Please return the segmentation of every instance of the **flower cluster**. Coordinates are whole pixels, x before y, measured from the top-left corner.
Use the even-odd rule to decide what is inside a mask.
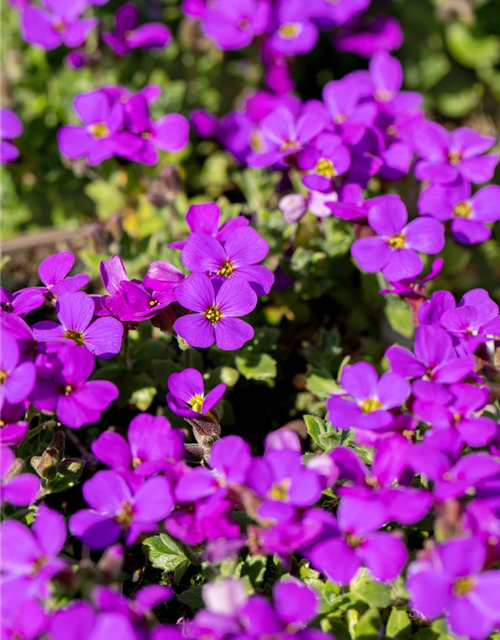
[[[185,117],[175,113],[169,114],[156,121],[151,120],[149,109],[149,103],[159,97],[160,89],[155,86],[146,87],[143,91],[133,94],[119,86],[110,86],[97,90],[75,96],[74,108],[84,125],[68,125],[61,128],[57,134],[61,153],[71,159],[86,158],[89,164],[98,164],[115,155],[133,161],[151,165],[157,164],[159,160],[159,150],[170,152],[178,151],[185,147],[188,141],[189,125]]]

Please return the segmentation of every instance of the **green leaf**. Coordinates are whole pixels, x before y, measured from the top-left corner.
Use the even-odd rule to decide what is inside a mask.
[[[150,561],[153,567],[168,572],[176,571],[181,564],[186,562],[189,566],[189,561],[186,557],[181,547],[171,538],[166,534],[161,534],[146,539],[143,543],[143,551]]]
[[[277,367],[276,360],[266,353],[246,353],[241,356],[236,357],[236,365],[239,372],[247,379],[252,380],[266,381],[267,383],[272,385],[273,381],[277,373]]]
[[[307,378],[306,389],[319,398],[326,398],[334,391],[340,388],[331,375],[326,369],[315,368],[307,374]]]
[[[324,448],[320,440],[320,436],[328,431],[327,427],[323,420],[318,417],[311,415],[304,415],[304,419],[307,429],[307,431],[316,444],[321,448]]]
[[[412,625],[409,617],[406,611],[402,609],[393,608],[389,616],[386,629],[386,633],[387,637],[396,639],[397,640],[408,640],[411,636]]]
[[[370,609],[360,617],[355,629],[355,638],[358,640],[369,640],[378,638],[382,623],[380,615],[377,609]]]
[[[385,307],[385,314],[388,321],[394,331],[407,338],[411,338],[414,333],[414,327],[412,315],[412,311],[404,301],[392,296]]]
[[[45,488],[46,493],[56,493],[64,491],[76,486],[79,482],[79,480],[85,466],[85,462],[80,459],[69,459],[69,458],[60,462],[57,467],[57,473],[54,479],[47,481]]]
[[[259,555],[250,555],[245,561],[241,569],[241,577],[249,576],[252,587],[256,588],[263,584],[267,563],[267,557]]]
[[[325,617],[321,622],[321,628],[324,632],[333,634],[334,637],[338,640],[351,640],[351,636],[347,627],[339,618],[335,617]]]
[[[196,611],[204,607],[202,596],[202,585],[193,585],[188,589],[180,594],[177,598],[181,603],[187,606],[194,611]]]
[[[391,586],[371,579],[367,571],[363,570],[351,583],[351,591],[355,594],[362,600],[372,607],[379,607],[383,608],[388,607],[392,600],[391,591]]]
[[[450,52],[458,62],[467,67],[473,68],[490,67],[495,66],[500,60],[500,38],[496,35],[490,35],[477,38],[472,35],[465,25],[455,21],[448,26],[446,33],[446,42]]]

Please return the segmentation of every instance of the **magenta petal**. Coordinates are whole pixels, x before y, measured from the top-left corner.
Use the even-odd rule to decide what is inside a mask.
[[[175,373],[171,374],[168,380],[168,386],[169,390],[173,395],[186,403],[188,403],[194,395],[204,395],[204,384],[202,375],[197,369],[189,368],[179,373]]]
[[[189,122],[185,117],[179,114],[172,113],[162,118],[154,124],[154,143],[161,149],[168,152],[178,151],[186,146],[189,136]]]
[[[116,432],[108,431],[101,434],[91,445],[92,452],[98,460],[112,468],[121,469],[130,469],[132,462],[132,458],[129,445],[125,439]]]
[[[214,327],[203,315],[195,314],[179,317],[174,324],[174,328],[177,333],[192,346],[199,348],[207,348],[215,343],[215,334]]]
[[[376,237],[368,237],[355,241],[351,248],[351,254],[358,263],[359,267],[365,271],[373,273],[382,269],[386,266],[391,257],[392,252],[386,241],[382,238]]]
[[[489,185],[479,190],[472,198],[473,211],[475,220],[479,220],[483,222],[493,222],[500,219],[500,186],[496,185]]]
[[[377,392],[378,378],[377,374],[373,366],[365,362],[358,363],[345,367],[342,373],[341,382],[345,390],[354,398],[358,400],[363,400],[367,398],[376,397]]]
[[[377,397],[382,403],[384,407],[389,409],[398,407],[404,403],[410,394],[411,390],[410,384],[403,378],[395,373],[389,372],[382,375],[379,382],[377,390]]]
[[[396,578],[404,567],[408,556],[406,548],[404,544],[400,539],[389,533],[379,532],[370,535],[358,550],[358,553],[375,579],[385,582]]]
[[[226,253],[220,242],[213,237],[204,233],[192,233],[188,237],[181,253],[182,261],[186,268],[195,272],[210,274],[218,272],[222,267],[226,259]]]
[[[453,599],[450,603],[447,618],[448,624],[451,631],[455,636],[466,637],[472,640],[483,640],[489,636],[496,626],[497,614],[494,618],[486,615],[480,603],[472,596],[468,598]]]
[[[94,141],[92,137],[85,127],[73,125],[69,125],[61,128],[58,132],[57,137],[61,153],[70,158],[80,158],[86,156]]]
[[[4,385],[4,391],[6,400],[12,404],[18,404],[30,395],[34,388],[36,380],[36,369],[32,362],[24,362],[15,369],[8,377]]]
[[[26,41],[48,50],[56,48],[60,46],[62,41],[61,34],[54,29],[52,21],[52,17],[50,13],[42,9],[27,5],[23,10],[21,20],[21,26],[23,37]]]
[[[236,267],[251,265],[261,262],[267,254],[269,249],[269,244],[252,228],[248,227],[244,227],[234,231],[228,238],[225,244],[225,248],[227,255]]]
[[[415,355],[407,349],[397,346],[392,346],[387,351],[385,355],[389,361],[392,371],[402,376],[411,378],[420,377],[426,373],[427,369],[425,365],[421,363]]]
[[[361,414],[361,411],[356,403],[338,397],[334,397],[327,400],[328,418],[334,427],[342,429],[349,429],[354,425]]]
[[[80,292],[74,293],[65,293],[60,296],[56,305],[56,312],[61,323],[64,329],[72,330],[83,333],[89,324],[94,314],[94,303],[88,294]]]
[[[5,140],[0,141],[0,163],[4,164],[9,163],[15,161],[19,157],[20,153],[16,146],[11,143]]]
[[[72,534],[81,539],[84,544],[92,549],[105,549],[119,538],[121,530],[121,526],[114,520],[108,516],[89,510],[81,510],[72,516],[69,521],[69,528]]]
[[[40,480],[36,475],[29,473],[23,473],[16,476],[2,485],[2,499],[16,506],[26,506],[33,502],[40,488]]]
[[[214,328],[215,332],[215,341],[217,346],[223,350],[235,350],[240,348],[248,341],[254,337],[254,331],[251,325],[240,319],[231,317],[224,318],[217,323]]]
[[[66,525],[64,517],[57,512],[48,508],[43,504],[39,506],[33,526],[33,531],[43,552],[48,555],[58,554],[62,549],[66,540]]]
[[[73,267],[75,260],[73,253],[66,251],[49,256],[40,263],[38,271],[39,276],[43,283],[48,286],[56,284],[66,276]]]
[[[128,45],[134,48],[146,47],[147,48],[161,48],[165,47],[171,42],[172,38],[170,31],[165,25],[157,23],[149,23],[141,26],[132,31],[127,37]]]
[[[318,569],[325,574],[330,580],[346,586],[353,579],[361,565],[360,561],[351,547],[350,547],[341,539],[331,539],[326,542],[320,544],[313,549],[309,556],[314,567]]]
[[[451,230],[454,238],[459,242],[466,245],[471,245],[487,241],[491,237],[492,233],[491,229],[483,224],[482,222],[471,220],[454,219],[451,224]]]
[[[213,494],[218,485],[215,475],[206,468],[196,467],[188,474],[182,476],[179,480],[175,488],[175,496],[178,501],[183,502],[193,502],[207,497]]]
[[[102,123],[107,121],[109,110],[109,101],[107,96],[102,90],[97,90],[86,93],[77,95],[74,100],[74,106],[75,110],[85,124]]]
[[[444,227],[440,222],[431,218],[421,217],[410,222],[405,229],[405,233],[408,247],[427,254],[433,254],[438,253],[443,249],[445,240],[444,235]]]
[[[390,282],[397,282],[401,280],[414,278],[420,274],[423,268],[422,260],[416,252],[410,249],[400,249],[396,250],[392,250],[387,264],[382,270],[384,277]]]
[[[123,333],[123,324],[118,320],[111,317],[105,317],[96,319],[86,330],[84,336],[86,346],[95,356],[104,359],[109,359],[116,355],[121,349]]]
[[[448,606],[452,596],[452,584],[448,577],[433,570],[421,570],[410,574],[407,580],[407,586],[410,596],[410,603],[413,610],[417,613],[424,616],[428,619],[433,619],[439,616]]]
[[[150,522],[157,522],[163,519],[169,514],[173,507],[174,503],[169,483],[165,477],[157,476],[146,481],[134,496],[134,517],[141,521]]]
[[[180,282],[176,289],[177,301],[187,309],[199,312],[204,312],[210,306],[214,304],[215,300],[215,293],[212,283],[206,275],[196,274],[190,274],[187,278]],[[181,317],[177,322],[182,319]]]
[[[96,510],[112,516],[119,514],[121,510],[123,501],[130,503],[132,498],[130,490],[125,480],[119,473],[109,470],[104,471],[99,471],[83,485],[82,492],[87,504],[91,507]]]
[[[226,384],[221,383],[209,392],[206,396],[203,403],[203,412],[205,413],[209,411],[217,404],[224,394],[226,390]]]
[[[255,293],[246,281],[236,275],[234,275],[223,282],[216,296],[216,304],[220,307],[223,318],[243,316],[253,311],[257,303],[257,297]]]
[[[379,235],[390,236],[400,233],[407,221],[407,213],[406,208],[399,196],[390,195],[377,199],[377,204],[369,208],[368,215],[368,220],[370,225]]]
[[[498,154],[491,154],[486,156],[467,159],[460,163],[459,168],[461,175],[472,182],[480,184],[488,181],[492,179],[498,162]]]
[[[186,216],[186,220],[193,233],[203,233],[214,236],[217,234],[220,215],[220,208],[214,203],[193,204],[188,210]]]
[[[63,35],[63,40],[65,45],[70,48],[78,47],[84,43],[89,32],[99,24],[99,20],[96,18],[85,18],[83,19],[79,19],[68,28]]]

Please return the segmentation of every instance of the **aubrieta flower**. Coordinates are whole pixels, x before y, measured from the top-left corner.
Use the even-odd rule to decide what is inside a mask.
[[[0,530],[2,541],[1,549],[2,555],[3,607],[9,608],[9,603],[16,608],[22,602],[32,598],[47,598],[49,594],[48,584],[50,579],[64,568],[65,564],[64,560],[58,557],[66,541],[66,528],[64,519],[61,515],[42,504],[37,509],[34,523],[30,529],[19,522],[14,520],[6,520],[0,526]]]
[[[235,2],[231,0],[217,0],[211,2],[204,13],[202,23],[205,35],[214,40],[218,47],[224,50],[238,49],[250,45],[255,36],[259,36],[265,32],[269,23],[271,8],[270,0],[239,0]]]
[[[341,384],[345,391],[353,400],[349,400],[335,396],[328,399],[327,405],[329,420],[336,428],[347,429],[353,427],[376,430],[389,428],[394,420],[390,410],[399,407],[404,403],[409,396],[411,389],[409,383],[399,375],[390,372],[382,375],[380,379],[372,366],[364,362],[360,362],[353,365],[346,366],[342,371]]]
[[[462,179],[448,185],[434,185],[423,191],[418,202],[419,212],[423,215],[430,215],[442,221],[451,220],[451,231],[453,236],[458,242],[468,245],[486,241],[490,238],[492,233],[491,228],[486,225],[500,220],[500,187],[496,185],[490,185],[483,188],[472,195],[470,184]]]
[[[132,623],[123,611],[115,612],[98,612],[87,602],[75,600],[66,606],[55,611],[50,621],[50,637],[54,640],[66,640],[75,636],[79,640],[100,640],[115,635],[123,640],[137,640],[138,636],[135,631]]]
[[[259,126],[259,133],[261,137],[259,144],[259,150],[249,154],[247,161],[250,167],[265,167],[273,165],[287,159],[288,156],[295,155],[323,129],[324,123],[318,115],[311,112],[305,112],[297,117],[286,107],[278,107],[262,120]]]
[[[15,338],[11,335],[9,331],[2,327],[2,331],[0,337],[0,344],[1,348],[0,357],[0,409],[5,402],[15,405],[20,403],[27,399],[33,390],[36,379],[36,369],[32,362],[26,361],[21,361],[21,356],[19,348]]]
[[[429,620],[444,616],[453,634],[476,640],[486,638],[496,627],[500,619],[500,571],[484,570],[486,562],[486,550],[482,541],[475,537],[450,539],[434,548],[429,557],[424,556],[410,565],[407,586],[410,596],[411,607],[417,614]]]
[[[10,141],[18,137],[22,134],[23,128],[20,118],[12,111],[8,109],[0,109],[0,163],[5,164],[15,161],[19,156],[19,150]]]
[[[342,32],[334,38],[334,45],[337,50],[343,52],[352,52],[358,55],[366,58],[370,58],[378,51],[389,51],[399,48],[403,41],[404,35],[400,24],[397,19],[391,16],[378,16],[365,28],[356,28],[357,25],[346,25]]]
[[[307,53],[315,47],[318,37],[318,28],[312,19],[311,7],[300,0],[279,0],[271,20],[271,27],[273,31],[266,45],[276,54],[288,56]]]
[[[28,42],[49,50],[57,48],[63,44],[70,48],[78,47],[84,43],[89,32],[97,26],[99,21],[95,18],[80,18],[87,5],[84,0],[43,0],[44,8],[28,5],[22,9],[21,24],[23,38]]]
[[[176,293],[178,302],[187,309],[196,313],[183,316],[177,319],[174,325],[175,331],[185,340],[194,347],[206,348],[215,343],[221,350],[236,350],[253,337],[254,332],[251,326],[239,318],[253,311],[257,303],[257,296],[245,280],[237,276],[225,280],[222,284],[211,280],[205,275],[195,273],[190,275],[177,286]]]
[[[332,191],[334,179],[338,176],[345,174],[349,169],[351,161],[350,152],[347,146],[344,145],[340,137],[329,133],[321,133],[312,144],[305,147],[298,157],[297,162],[299,168],[308,173],[302,179],[303,184],[313,190],[329,193]]]
[[[31,473],[20,473],[25,463],[20,459],[16,459],[12,450],[6,447],[1,449],[0,462],[0,504],[6,502],[18,506],[26,506],[32,503],[36,497],[40,487],[40,481],[38,477]]]
[[[248,282],[258,295],[269,293],[274,280],[272,272],[264,266],[257,264],[263,260],[268,253],[269,245],[253,228],[245,227],[233,231],[223,245],[216,239],[204,233],[194,233],[189,235],[182,250],[182,260],[185,267],[196,273],[202,273],[223,280],[238,277]]]
[[[154,49],[159,48],[163,48],[169,45],[172,39],[170,31],[166,26],[160,23],[147,23],[138,27],[139,17],[137,7],[131,3],[127,3],[117,10],[115,20],[115,32],[103,32],[103,39],[113,50],[118,55],[123,56],[127,56],[132,49],[139,48]]]
[[[58,140],[61,153],[72,159],[85,157],[90,164],[98,164],[115,155],[130,158],[141,146],[141,139],[126,131],[120,131],[125,119],[123,104],[118,101],[113,103],[105,92],[100,89],[86,93],[77,95],[74,100],[74,108],[84,125],[67,125],[58,130]]]
[[[472,356],[457,356],[451,337],[444,329],[430,325],[417,327],[415,340],[414,353],[402,347],[392,346],[386,351],[386,356],[389,361],[392,371],[406,378],[425,378],[441,384],[451,384],[460,382],[474,372],[475,360]]]
[[[152,416],[148,414],[139,414],[130,423],[127,433],[127,439],[113,431],[107,431],[101,434],[91,445],[91,449],[96,458],[114,470],[122,472],[132,470],[140,476],[149,476],[182,459],[184,455],[184,434],[181,430],[173,429],[167,419],[162,416]]]
[[[27,401],[14,405],[4,401],[3,405],[0,409],[0,447],[19,445],[23,441],[29,426],[27,421],[23,419],[27,409]]]
[[[226,385],[222,383],[217,384],[206,396],[204,392],[204,383],[202,375],[198,370],[192,368],[188,368],[179,373],[174,373],[169,376],[168,383],[169,392],[167,395],[167,402],[170,409],[178,415],[189,418],[198,418],[205,414],[209,413],[221,399],[226,390]]]
[[[54,371],[38,377],[36,385],[32,395],[33,404],[42,411],[55,412],[62,423],[71,428],[78,428],[98,421],[102,414],[119,395],[118,388],[111,382],[103,380],[87,381],[94,368],[95,360],[90,351],[74,346],[61,346],[57,352],[57,358]]]
[[[426,122],[415,128],[413,142],[416,151],[420,158],[415,167],[415,175],[420,180],[435,183],[452,183],[460,177],[472,183],[482,183],[491,179],[498,161],[497,154],[483,155],[496,143],[493,137],[484,136],[469,128],[459,128],[450,133],[437,123]]]
[[[77,292],[88,283],[90,277],[86,274],[79,274],[67,277],[74,265],[75,259],[74,254],[68,251],[64,251],[50,256],[44,259],[40,264],[38,271],[39,278],[52,296],[57,297],[66,292]]]
[[[379,514],[367,511],[365,501],[346,497],[341,500],[337,515],[337,535],[314,546],[308,555],[314,567],[326,574],[330,580],[343,585],[349,583],[364,564],[375,579],[383,582],[395,579],[401,571],[407,560],[407,551],[403,541],[393,534],[377,530],[380,526]]]
[[[45,612],[41,604],[34,600],[29,600],[22,603],[22,607],[15,607],[8,610],[2,610],[2,620],[0,623],[0,628],[2,635],[7,638],[22,638],[22,640],[37,640],[42,637],[47,628],[49,617]]]
[[[105,359],[111,358],[119,352],[121,348],[123,332],[123,324],[115,318],[99,318],[92,322],[94,315],[94,303],[91,297],[83,292],[65,292],[60,295],[56,304],[56,313],[61,324],[51,321],[41,321],[33,325],[33,331],[37,340],[43,340],[49,342],[65,339],[74,341],[77,346],[84,346],[95,356]]]
[[[435,254],[440,252],[444,246],[444,228],[442,224],[432,218],[418,218],[407,224],[407,212],[405,206],[398,196],[390,196],[378,197],[378,202],[371,207],[368,212],[368,223],[377,236],[361,238],[354,243],[351,249],[351,253],[358,263],[361,269],[370,272],[382,271],[383,275],[391,282],[397,281],[416,276],[422,271],[423,263],[417,251],[427,254]]]
[[[311,14],[321,22],[326,21],[326,26],[339,25],[343,25],[349,22],[355,16],[365,11],[370,4],[371,0],[336,0],[333,2],[330,0],[312,0]]]
[[[20,316],[24,316],[35,309],[39,308],[45,301],[45,297],[43,292],[36,288],[29,288],[21,290],[13,294],[3,287],[0,287],[0,314],[9,313]]]
[[[228,220],[220,226],[220,209],[217,204],[208,202],[209,203],[195,204],[190,206],[186,214],[186,221],[192,233],[203,233],[213,237],[222,244],[226,241],[235,230],[246,226],[250,223],[245,217],[240,215],[234,218]],[[176,241],[168,246],[176,249],[181,249],[185,246],[185,241]]]
[[[156,531],[158,522],[166,518],[174,506],[170,485],[164,476],[155,476],[142,482],[141,480],[132,482],[132,478],[126,478],[117,472],[110,470],[108,471],[99,471],[83,485],[82,493],[90,509],[81,510],[71,517],[69,524],[70,531],[92,549],[104,549],[118,539],[123,529],[127,545],[132,545],[141,533]]]

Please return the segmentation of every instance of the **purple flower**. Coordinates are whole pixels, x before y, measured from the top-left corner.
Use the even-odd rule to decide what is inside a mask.
[[[443,268],[444,262],[442,258],[437,258],[432,264],[427,276],[421,278],[422,274],[393,283],[391,283],[392,289],[384,289],[379,292],[382,294],[386,294],[390,293],[395,294],[410,300],[413,299],[423,302],[427,296],[424,285],[437,277]]]
[[[337,397],[331,397],[327,402],[328,413],[330,422],[336,427],[343,429],[354,427],[362,429],[385,429],[390,427],[393,421],[393,417],[390,410],[398,407],[405,402],[410,394],[411,389],[408,382],[395,373],[386,373],[379,379],[375,370],[369,363],[360,362],[353,365],[347,366],[343,369],[341,380],[342,388],[354,399],[352,401]]]
[[[500,602],[500,571],[482,571],[486,561],[486,550],[483,543],[476,537],[453,539],[435,547],[430,558],[414,562],[410,565],[407,586],[410,596],[411,607],[416,613],[430,620],[444,615],[452,633],[473,640],[481,640],[489,635],[496,627],[499,620]]]
[[[189,133],[189,121],[183,116],[176,113],[167,114],[157,121],[151,121],[147,97],[141,93],[137,93],[128,98],[124,104],[126,116],[126,129],[135,136],[134,148],[130,150],[128,157],[133,160],[147,164],[157,164],[159,160],[158,149],[168,152],[178,151],[185,147],[188,141]]]
[[[280,0],[273,16],[271,23],[273,32],[268,41],[267,46],[275,53],[287,56],[306,53],[313,49],[316,44],[318,36],[318,28],[311,18],[310,7],[302,2],[302,0]]]
[[[336,0],[333,2],[330,0],[312,0],[312,6],[311,13],[315,18],[326,20],[328,25],[332,24],[337,25],[341,25],[345,24],[358,14],[365,11],[370,4],[371,0]]]
[[[314,546],[308,555],[314,567],[326,574],[329,579],[341,584],[348,584],[354,577],[361,566],[365,565],[376,580],[384,582],[395,579],[401,571],[407,560],[407,553],[404,543],[397,537],[390,533],[376,531],[380,526],[378,513],[373,515],[365,509],[365,501],[359,501],[353,498],[342,498],[337,514],[337,535]]]
[[[145,287],[156,292],[173,292],[179,282],[183,280],[185,276],[184,273],[169,263],[164,261],[153,261],[150,265],[143,281]]]
[[[66,277],[73,267],[75,260],[74,256],[70,251],[65,251],[50,256],[44,259],[41,263],[38,270],[38,274],[41,280],[53,296],[57,297],[66,292],[74,292],[78,291],[88,283],[90,277],[86,274],[78,274],[74,276]]]
[[[7,329],[2,328],[0,339],[1,352],[0,353],[0,409],[6,401],[13,405],[21,403],[28,398],[33,390],[36,379],[36,369],[31,361],[20,362],[20,351],[17,342]]]
[[[205,397],[203,377],[200,372],[193,368],[189,368],[179,373],[174,373],[169,376],[168,383],[169,392],[167,395],[167,402],[170,409],[178,415],[190,418],[198,418],[202,415],[209,413],[214,406],[219,402],[226,390],[226,385],[221,383],[214,388]]]
[[[425,190],[421,195],[418,202],[419,212],[423,215],[430,215],[443,221],[452,219],[451,228],[452,234],[458,242],[468,245],[486,241],[491,237],[491,230],[485,223],[500,221],[500,187],[495,185],[486,186],[472,196],[469,183],[461,179],[449,185],[434,185]]]
[[[137,640],[138,636],[131,622],[123,610],[115,612],[97,612],[86,602],[75,600],[68,605],[55,611],[50,623],[50,637],[54,640],[100,640],[113,637],[114,634],[122,640]]]
[[[85,157],[90,164],[98,164],[115,155],[131,159],[136,154],[142,145],[141,139],[126,131],[120,131],[125,119],[123,104],[118,101],[113,103],[103,90],[98,90],[77,95],[74,100],[74,108],[84,124],[83,126],[69,125],[62,127],[58,132],[58,140],[61,153],[72,159]]]
[[[27,421],[23,420],[28,407],[26,402],[13,405],[4,401],[3,405],[0,410],[0,447],[18,445],[23,441],[29,426]]]
[[[221,284],[211,281],[207,276],[200,274],[191,274],[177,286],[176,293],[178,302],[187,309],[196,313],[179,317],[174,324],[175,331],[185,340],[194,347],[206,348],[215,343],[221,350],[233,350],[238,349],[255,335],[250,325],[238,317],[249,313],[255,308],[257,301],[257,296],[246,281],[236,276],[225,281]]]
[[[37,508],[35,521],[31,529],[14,520],[4,521],[0,526],[2,543],[1,548],[2,555],[3,607],[9,608],[9,602],[18,607],[20,603],[32,598],[45,598],[49,597],[48,581],[65,567],[65,562],[58,556],[66,542],[66,528],[64,518],[58,513],[49,509],[43,504]]]
[[[351,159],[348,147],[343,144],[341,138],[330,133],[323,133],[318,136],[313,144],[307,146],[299,155],[297,160],[298,168],[309,173],[301,179],[304,185],[313,190],[329,193],[332,191],[336,177],[344,174],[349,170]]]
[[[253,228],[246,227],[235,230],[231,233],[223,245],[216,239],[204,233],[194,233],[189,235],[182,251],[182,260],[185,267],[196,273],[203,273],[210,276],[216,276],[222,280],[238,277],[247,281],[258,294],[269,293],[274,277],[271,271],[265,267],[257,264],[263,260],[268,253],[269,245]]]
[[[173,430],[166,417],[143,414],[139,414],[130,423],[127,434],[127,440],[114,431],[107,431],[101,434],[91,445],[91,449],[96,458],[114,470],[123,472],[133,470],[137,475],[148,476],[162,470],[172,463],[182,459],[184,455],[184,433],[180,430]]]
[[[417,328],[415,342],[414,353],[404,348],[397,346],[390,347],[386,352],[392,371],[404,377],[411,378],[426,378],[442,384],[451,384],[460,382],[473,373],[475,365],[475,358],[468,356],[458,357],[455,350],[450,336],[445,330],[429,325]]]
[[[419,218],[407,224],[407,214],[405,206],[398,196],[385,196],[383,200],[379,198],[378,203],[370,208],[368,214],[368,221],[371,227],[378,235],[357,240],[351,248],[351,253],[358,263],[361,269],[370,272],[382,271],[383,276],[391,282],[398,281],[416,276],[422,271],[423,263],[417,251],[428,254],[435,254],[440,252],[444,245],[444,228],[442,224],[431,218]]]
[[[11,449],[5,447],[1,449],[0,464],[0,504],[6,502],[18,506],[25,506],[31,504],[35,499],[40,488],[40,481],[38,477],[31,473],[20,473],[24,465],[23,460],[17,459]]]
[[[248,220],[243,216],[238,216],[227,221],[219,227],[220,219],[220,207],[214,203],[192,204],[186,214],[186,221],[190,229],[194,233],[203,233],[213,237],[223,244],[235,230],[248,225]],[[181,249],[185,246],[185,241],[178,241],[169,245],[172,248]]]
[[[60,421],[70,428],[79,428],[84,425],[95,423],[100,419],[101,415],[119,395],[117,387],[113,383],[103,380],[87,381],[94,368],[95,360],[91,353],[85,349],[81,349],[75,346],[60,346],[57,355],[57,363],[53,378],[39,377],[32,395],[33,404],[42,411],[56,412]]]
[[[138,11],[135,5],[131,3],[127,3],[118,9],[115,20],[116,24],[116,30],[114,33],[108,32],[103,32],[103,39],[113,50],[117,55],[126,56],[129,54],[131,49],[140,48],[153,49],[166,47],[171,42],[172,38],[170,31],[165,25],[158,23],[148,23],[138,27],[137,26],[139,20]]]
[[[271,5],[268,0],[239,0],[235,2],[231,0],[217,0],[211,2],[203,16],[203,28],[206,35],[215,41],[218,47],[225,50],[244,48],[250,45],[255,36],[263,34],[268,27],[271,9]]]
[[[460,177],[473,183],[482,183],[491,179],[498,161],[498,156],[494,154],[483,156],[495,143],[495,138],[483,136],[471,129],[465,128],[459,128],[450,133],[436,123],[426,122],[415,129],[413,140],[414,147],[421,158],[415,166],[415,175],[419,180],[428,181],[432,183],[452,183]]]
[[[324,122],[314,114],[306,112],[297,118],[287,107],[278,107],[261,121],[259,129],[262,138],[261,143],[262,150],[250,154],[247,159],[249,166],[254,167],[266,167],[277,163],[285,159],[289,156],[297,154],[305,144],[311,141],[324,127]]]
[[[166,518],[174,505],[169,483],[164,477],[156,476],[141,483],[136,482],[129,484],[121,474],[111,471],[99,471],[83,485],[82,492],[85,500],[91,509],[83,509],[71,517],[69,525],[70,531],[92,549],[104,549],[118,539],[123,529],[127,545],[132,545],[141,533],[156,531],[158,522]]]
[[[28,5],[22,11],[21,25],[23,38],[28,42],[49,50],[57,48],[63,44],[70,48],[78,47],[84,43],[89,32],[97,26],[99,21],[95,18],[79,18],[86,7],[86,2],[82,0],[43,0],[44,9]]]
[[[391,16],[379,16],[370,24],[366,30],[362,30],[356,31],[348,26],[342,31],[341,35],[335,37],[334,42],[335,47],[338,51],[355,53],[366,58],[371,58],[377,51],[389,51],[399,48],[403,41],[404,36],[400,24],[397,19]]]
[[[30,288],[24,289],[12,294],[4,288],[0,286],[0,306],[1,314],[6,313],[11,313],[19,316],[23,316],[44,304],[45,300],[44,293],[37,288]]]
[[[21,606],[15,606],[7,610],[2,610],[2,618],[1,629],[6,638],[10,640],[17,638],[24,640],[37,640],[42,637],[47,628],[49,618],[42,606],[35,600],[23,602]]]
[[[19,156],[19,150],[9,141],[18,137],[22,134],[23,128],[22,122],[14,112],[8,109],[0,109],[0,163],[5,164],[15,161]]]
[[[61,294],[56,304],[56,312],[61,324],[50,321],[41,321],[32,326],[36,340],[55,341],[66,339],[74,341],[76,345],[85,347],[93,354],[100,358],[107,359],[111,358],[119,352],[121,348],[123,332],[123,326],[120,321],[115,318],[99,318],[92,322],[94,314],[94,303],[91,297],[83,292],[67,292]]]
[[[122,281],[120,288],[121,296],[116,300],[106,301],[109,309],[123,321],[129,321],[134,322],[143,321],[155,317],[161,309],[165,308],[177,299],[173,290],[167,291],[150,291],[140,283],[126,281]]]

